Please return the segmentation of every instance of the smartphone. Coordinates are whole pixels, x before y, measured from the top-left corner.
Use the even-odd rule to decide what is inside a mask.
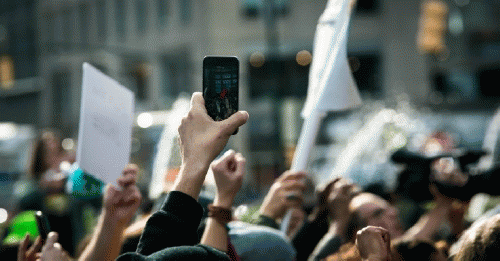
[[[216,121],[220,121],[228,118],[233,114],[238,111],[239,89],[239,61],[237,57],[233,56],[205,56],[203,60],[203,95],[205,102],[205,106],[209,115]]]
[[[39,232],[40,235],[44,243],[47,238],[47,236],[50,231],[50,226],[47,217],[41,212],[43,211],[37,211],[35,214],[35,216]]]

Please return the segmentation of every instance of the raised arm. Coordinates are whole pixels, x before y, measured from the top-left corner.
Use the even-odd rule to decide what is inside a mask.
[[[305,189],[304,179],[306,174],[303,172],[286,171],[274,182],[266,196],[259,210],[260,217],[259,218],[260,225],[269,225],[275,228],[277,228],[276,220],[283,217],[283,216],[288,208],[302,207],[303,193]]]
[[[328,231],[317,245],[310,257],[309,260],[321,260],[325,258],[329,255],[335,253],[340,247],[344,243],[348,240],[347,235],[350,216],[349,204],[357,191],[357,187],[349,181],[345,179],[339,179],[333,184],[331,193],[328,197],[327,201],[331,218],[330,225]]]
[[[191,108],[188,114],[184,117],[178,130],[182,161],[181,169],[172,190],[167,197],[161,209],[150,217],[142,234],[136,253],[129,253],[121,256],[118,260],[134,260],[138,257],[148,256],[153,254],[158,255],[176,257],[180,253],[189,253],[186,257],[201,253],[196,259],[203,258],[208,254],[218,256],[220,252],[210,247],[202,246],[193,246],[199,241],[196,231],[202,216],[202,208],[196,200],[197,199],[210,164],[226,145],[230,137],[234,131],[248,120],[248,113],[240,111],[223,121],[215,121],[208,115],[204,105],[204,101],[201,93],[194,93],[191,100]],[[172,247],[179,247],[174,251]],[[187,252],[181,252],[182,248]]]
[[[232,208],[234,198],[241,187],[244,174],[245,159],[239,152],[238,154],[231,150],[226,152],[222,158],[212,163],[211,168],[216,182],[217,192],[214,202],[209,208],[210,210],[209,217],[207,221],[207,225],[200,243],[206,245],[213,247],[227,253],[227,248],[228,244],[227,239],[227,233],[226,224],[231,220],[231,206]]]
[[[358,231],[356,237],[356,245],[359,251],[361,257],[363,261],[391,261],[390,236],[387,230],[380,227],[368,226]]]
[[[409,229],[403,236],[404,239],[415,240],[424,240],[431,241],[434,234],[438,232],[440,225],[447,219],[449,210],[450,210],[453,200],[444,196],[437,191],[436,187],[431,184],[431,191],[435,197],[435,204],[433,208],[429,212],[425,214],[418,220],[416,224]]]
[[[137,166],[133,165],[129,165],[123,172],[123,176],[118,179],[118,183],[123,189],[119,190],[112,185],[108,185],[104,194],[104,201],[103,208],[93,235],[90,242],[78,260],[80,261],[101,260],[115,260],[119,255],[122,243],[122,233],[132,218],[139,206],[141,199],[141,195],[136,185]]]
[[[44,245],[37,261],[69,261],[73,260],[57,241],[58,239],[58,234],[55,232],[50,232],[48,235],[46,243]]]
[[[248,116],[248,112],[238,111],[229,118],[223,121],[214,121],[207,113],[202,93],[198,92],[193,94],[191,102],[191,108],[187,116],[183,118],[179,129],[179,140],[181,149],[182,161],[181,169],[177,180],[172,190],[179,191],[197,199],[210,164],[223,149],[227,143],[230,137],[238,127],[246,123]]]

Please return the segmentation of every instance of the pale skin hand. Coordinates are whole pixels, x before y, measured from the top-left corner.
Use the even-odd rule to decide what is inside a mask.
[[[246,160],[240,153],[236,153],[232,150],[230,150],[224,154],[223,157],[215,161],[210,165],[217,185],[217,193],[214,202],[214,206],[223,207],[229,209],[231,209],[234,198],[241,187],[244,174]]]
[[[177,180],[172,190],[180,191],[196,199],[197,199],[207,171],[210,164],[223,149],[232,134],[239,127],[246,123],[248,119],[248,113],[244,111],[238,111],[229,118],[222,121],[214,121],[207,113],[204,100],[200,91],[193,94],[191,101],[191,108],[188,114],[182,120],[181,124],[178,129],[180,146],[182,159],[182,166]]]
[[[58,238],[58,234],[55,232],[50,232],[48,235],[47,240],[45,244],[42,248],[41,254],[39,259],[36,260],[39,261],[67,261],[72,260],[64,249],[62,249],[61,245],[57,242]]]
[[[341,178],[334,183],[330,194],[327,201],[329,206],[332,217],[335,221],[347,221],[349,218],[349,205],[356,191],[356,186],[351,182],[345,179]]]
[[[35,261],[43,244],[40,236],[37,237],[33,245],[28,249],[29,241],[30,243],[30,238],[29,234],[26,234],[25,238],[22,240],[20,246],[19,244],[17,261]]]
[[[356,245],[363,261],[391,261],[390,240],[390,236],[388,231],[380,227],[368,226],[358,231],[356,237]]]
[[[103,209],[98,221],[94,234],[90,242],[78,260],[82,261],[87,260],[114,260],[118,257],[122,243],[122,235],[124,230],[139,207],[141,199],[141,195],[136,185],[137,166],[133,165],[129,165],[123,172],[123,176],[116,181],[122,187],[122,191],[117,189],[112,185],[107,186],[105,191]]]
[[[445,221],[448,215],[448,213],[452,205],[453,199],[448,198],[440,193],[434,185],[430,185],[430,190],[434,197],[435,206],[428,212],[419,219],[416,224],[411,227],[403,236],[404,239],[411,240],[426,240],[431,241],[434,234],[438,232],[441,223]]]
[[[246,159],[240,154],[230,150],[224,154],[222,158],[213,162],[211,166],[217,188],[217,192],[213,206],[220,207],[231,210],[234,198],[241,187],[244,174],[244,170]],[[220,223],[215,219],[210,217],[207,222],[207,225],[202,238],[201,243],[202,244],[213,247],[227,253],[227,231],[224,225]]]
[[[138,208],[140,204],[142,197],[137,186],[135,185],[138,168],[136,165],[130,164],[123,171],[123,176],[117,180],[118,185],[123,189],[119,190],[113,186],[108,186],[104,195],[104,210],[106,215],[109,215],[109,217],[120,225],[126,226],[130,221]]]
[[[355,193],[358,193],[358,188],[351,182],[343,178],[338,178],[331,182],[327,187],[328,190],[325,189],[323,193],[330,191],[329,195],[322,195],[328,198],[325,200],[331,219],[328,232],[317,245],[310,259],[315,260],[320,256],[324,256],[329,249],[332,238],[338,237],[343,240],[346,240],[346,236],[347,232],[350,214],[349,205]]]
[[[288,208],[292,208],[301,207],[302,203],[303,193],[305,189],[304,179],[306,175],[304,172],[285,171],[275,182],[271,187],[262,204],[259,210],[259,213],[265,216],[275,219],[282,217]],[[292,198],[288,197],[293,194]]]
[[[188,114],[182,120],[181,124],[178,128],[182,159],[186,162],[200,162],[204,165],[208,166],[223,149],[229,139],[236,129],[245,123],[248,118],[248,113],[243,111],[238,111],[226,120],[220,121],[214,121],[207,113],[204,100],[201,92],[195,92],[192,97],[191,102],[191,108]]]
[[[340,237],[345,240],[346,238],[347,230],[350,214],[349,205],[356,191],[356,186],[351,182],[342,178],[333,183],[332,190],[327,200],[330,210],[330,214],[332,218],[330,225],[329,232],[330,235],[336,235]]]

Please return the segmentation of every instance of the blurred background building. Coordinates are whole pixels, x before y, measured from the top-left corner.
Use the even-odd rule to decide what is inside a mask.
[[[136,113],[168,110],[180,94],[201,90],[202,60],[205,55],[234,55],[240,58],[240,108],[250,112],[250,123],[233,139],[231,146],[247,155],[250,163],[246,183],[255,185],[256,197],[286,168],[301,126],[300,111],[306,96],[315,27],[327,1],[291,0],[206,0],[2,0],[0,6],[0,123],[14,123],[18,131],[25,127],[25,136],[10,131],[11,136],[0,134],[0,160],[1,184],[11,184],[17,177],[14,173],[26,172],[28,150],[26,145],[15,145],[23,148],[18,155],[5,148],[12,140],[31,140],[36,129],[50,127],[61,129],[65,137],[76,138],[79,122],[82,63],[89,62],[136,93]],[[329,162],[325,155],[340,153],[350,139],[373,117],[372,113],[389,107],[393,116],[405,112],[414,125],[427,125],[427,129],[444,128],[459,134],[462,145],[481,147],[488,123],[498,105],[500,94],[495,76],[500,72],[500,4],[495,1],[443,0],[427,0],[438,4],[426,9],[422,0],[358,0],[351,22],[348,48],[352,70],[366,106],[355,112],[331,113],[324,122],[318,139],[319,147],[311,161],[321,165]],[[163,126],[152,124],[134,128],[133,160],[145,170],[144,180],[148,179],[157,142]],[[415,128],[411,132],[399,126],[405,137],[424,130]],[[426,36],[426,25],[436,32]]]

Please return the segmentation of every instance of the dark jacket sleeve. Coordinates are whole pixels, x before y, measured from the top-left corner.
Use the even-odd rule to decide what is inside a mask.
[[[314,251],[312,255],[310,256],[309,260],[317,261],[322,260],[335,253],[339,250],[342,245],[343,241],[341,237],[337,235],[334,235],[330,237],[325,241],[320,242],[321,245],[318,245],[318,250]]]
[[[202,208],[196,200],[181,192],[173,191],[170,192],[160,210],[153,214],[148,221],[140,239],[136,252],[124,254],[117,259],[121,261],[128,260],[229,260],[226,254],[209,246],[199,245],[194,245],[198,243],[197,229],[203,214]]]
[[[316,246],[328,231],[329,227],[328,220],[326,215],[322,215],[311,222],[305,222],[304,224],[296,234],[292,240],[292,244],[293,244],[297,252],[297,261],[307,260],[308,258],[314,250]]]

